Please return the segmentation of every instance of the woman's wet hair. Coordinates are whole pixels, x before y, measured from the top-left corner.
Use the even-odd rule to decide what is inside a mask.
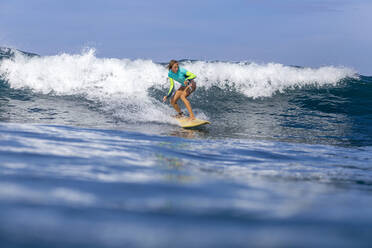
[[[171,67],[172,68],[174,64],[178,64],[178,61],[176,60],[171,60],[168,65],[167,67],[169,71],[170,69],[171,71]]]

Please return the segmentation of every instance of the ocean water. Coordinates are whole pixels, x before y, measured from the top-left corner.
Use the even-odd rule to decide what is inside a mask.
[[[0,247],[358,247],[370,247],[372,240],[372,77],[364,76],[350,68],[329,66],[309,68],[272,63],[260,64],[250,62],[182,61],[181,65],[197,75],[197,89],[189,99],[198,118],[211,120],[212,125],[190,130],[180,128],[170,116],[175,113],[169,105],[161,102],[168,89],[165,64],[144,60],[97,58],[93,49],[77,54],[60,54],[53,56],[40,56],[1,47],[0,55]]]

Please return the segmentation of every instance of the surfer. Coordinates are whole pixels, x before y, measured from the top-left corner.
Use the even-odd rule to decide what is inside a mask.
[[[164,103],[171,95],[171,99],[170,101],[172,105],[178,113],[176,116],[178,118],[183,116],[183,113],[177,103],[180,98],[184,103],[189,113],[189,119],[194,121],[195,117],[192,111],[191,105],[187,98],[191,93],[195,91],[196,87],[196,83],[194,80],[197,76],[181,67],[179,67],[179,63],[175,60],[171,60],[167,67],[169,71],[168,74],[168,78],[170,82],[170,87],[169,91],[167,95],[162,98]],[[174,93],[174,80],[180,83],[182,85]]]

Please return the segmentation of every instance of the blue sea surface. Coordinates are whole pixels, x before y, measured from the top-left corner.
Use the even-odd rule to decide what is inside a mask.
[[[255,65],[243,63],[184,61],[182,66],[206,72],[207,78],[199,78],[197,91],[189,98],[198,117],[210,120],[212,124],[198,129],[181,129],[170,116],[175,111],[160,102],[167,87],[161,79],[165,70],[164,65],[148,61],[139,61],[99,59],[90,54],[43,57],[2,48],[0,54],[0,247],[369,247],[372,242],[372,78],[352,73],[346,68],[322,68],[314,69],[276,65]],[[144,78],[139,79],[146,88],[143,92],[137,91],[137,84],[131,85],[132,76],[143,70]]]

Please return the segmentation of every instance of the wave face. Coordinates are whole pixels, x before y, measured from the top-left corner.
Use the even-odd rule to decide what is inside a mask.
[[[209,137],[225,137],[274,139],[312,143],[371,145],[370,115],[368,110],[371,106],[371,78],[359,75],[353,70],[348,68],[328,66],[317,68],[303,68],[271,63],[267,64],[194,61],[182,61],[181,65],[196,74],[198,88],[190,99],[197,116],[201,118],[207,118],[214,123],[205,135]],[[48,122],[86,126],[132,128],[142,131],[154,130],[158,133],[170,133],[169,124],[175,124],[171,116],[175,112],[170,106],[161,103],[162,96],[166,94],[168,86],[166,80],[167,70],[164,65],[150,60],[140,60],[96,58],[94,50],[88,50],[79,55],[62,54],[54,56],[34,56],[14,51],[11,57],[2,55],[0,63],[4,103],[2,119],[7,121],[26,122]],[[5,106],[21,99],[26,98],[11,111]],[[30,120],[30,113],[34,117]]]

